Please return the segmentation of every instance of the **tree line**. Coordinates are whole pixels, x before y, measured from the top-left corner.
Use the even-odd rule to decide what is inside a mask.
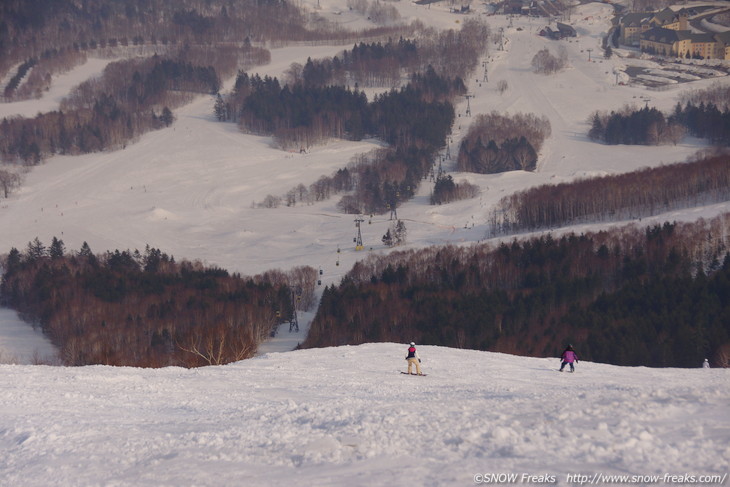
[[[37,164],[49,155],[83,153],[121,147],[145,132],[169,125],[174,121],[172,110],[198,93],[215,93],[219,87],[219,78],[233,75],[236,69],[266,62],[269,58],[268,50],[252,46],[253,42],[283,42],[289,40],[312,42],[348,42],[356,36],[384,36],[413,31],[415,27],[402,26],[382,27],[354,33],[325,22],[317,22],[317,29],[311,30],[308,21],[294,5],[280,0],[250,1],[236,4],[190,0],[157,0],[119,3],[111,0],[90,0],[79,4],[66,0],[29,2],[10,0],[0,5],[0,76],[17,69],[6,87],[0,87],[8,98],[17,99],[37,96],[50,85],[53,76],[83,62],[89,50],[103,49],[103,55],[134,58],[109,65],[102,82],[90,80],[76,92],[74,101],[62,103],[62,109],[30,119],[14,117],[2,121],[3,136],[0,140],[0,158],[6,163]],[[4,192],[18,185],[19,177],[6,171],[3,175]],[[139,57],[151,52],[156,55],[140,62]],[[157,66],[151,73],[145,71],[150,63]]]
[[[88,59],[85,52],[68,48],[48,48],[37,58],[32,58],[21,64],[15,74],[4,88],[2,97],[4,101],[15,101],[41,97],[44,91],[49,90],[53,75],[67,71],[76,66],[84,63]]]
[[[259,206],[271,207],[323,200],[343,191],[353,192],[342,197],[338,204],[339,210],[350,213],[384,213],[412,196],[422,180],[432,173],[436,151],[445,146],[454,118],[453,99],[467,91],[462,78],[453,73],[469,73],[487,48],[488,26],[470,19],[459,32],[431,33],[416,41],[401,38],[398,42],[359,44],[330,60],[314,61],[309,59],[305,66],[293,65],[289,71],[289,82],[283,85],[278,80],[240,72],[231,94],[217,99],[214,110],[219,120],[237,120],[244,130],[262,130],[273,135],[280,146],[296,150],[306,150],[308,145],[328,137],[341,137],[356,140],[369,136],[385,141],[390,147],[356,159],[347,167],[330,176],[323,176],[307,188],[300,184],[282,196],[269,195]],[[420,70],[410,74],[408,83],[375,96],[371,103],[357,88],[353,91],[344,83],[354,75],[349,70],[381,71],[381,62],[393,63],[396,59],[399,70],[417,65]],[[473,191],[464,184],[460,195]],[[321,100],[323,96],[330,100],[313,103],[308,100]]]
[[[298,186],[286,195],[287,204],[294,204],[306,197],[310,201],[322,201],[335,193],[352,190],[353,194],[345,195],[338,205],[343,211],[355,213],[382,213],[412,196],[420,183],[431,169],[435,152],[445,144],[455,116],[450,99],[465,91],[462,79],[445,79],[437,75],[433,69],[429,69],[423,74],[415,74],[408,85],[376,96],[372,102],[361,92],[338,86],[317,87],[300,84],[281,87],[277,79],[239,74],[235,91],[248,93],[240,110],[240,124],[246,129],[267,133],[271,130],[279,144],[285,147],[306,148],[308,142],[326,137],[338,137],[359,140],[367,136],[376,137],[388,143],[390,148],[377,151],[367,157],[360,157],[345,169],[339,170],[331,177],[321,178],[304,191]],[[269,202],[281,201],[281,197],[270,196]],[[263,206],[276,206],[266,202]]]
[[[292,86],[286,85],[282,87],[276,78],[254,76],[250,77],[245,73],[240,73],[236,83],[236,88],[248,92],[240,106],[234,106],[232,110],[239,113],[239,125],[244,132],[251,133],[273,135],[281,147],[293,146],[306,148],[328,137],[347,138],[360,141],[365,134],[373,130],[367,98],[364,93],[337,86],[306,86],[299,84]]]
[[[291,84],[303,83],[308,86],[323,86],[330,85],[364,87],[383,87],[396,88],[402,85],[403,80],[416,73],[424,73],[431,69],[443,79],[454,78],[465,78],[472,69],[480,56],[486,54],[487,45],[485,41],[490,35],[489,26],[474,19],[468,19],[458,33],[451,30],[439,33],[424,32],[416,39],[400,37],[397,42],[390,38],[385,43],[378,41],[369,43],[361,42],[333,57],[316,60],[308,59],[304,66],[294,62],[288,71],[287,82]]]
[[[620,365],[698,367],[707,356],[715,366],[727,366],[730,355],[730,300],[729,213],[712,220],[682,224],[669,222],[644,229],[635,226],[581,235],[570,234],[556,239],[550,235],[496,245],[481,244],[468,247],[437,247],[372,256],[356,264],[339,285],[326,287],[304,347],[334,346],[384,341],[406,342],[413,340],[425,344],[494,351],[533,356],[557,356],[567,343],[573,343],[583,359]]]
[[[201,93],[216,93],[220,87],[219,72],[233,72],[244,50],[195,48],[185,47],[174,57],[154,56],[143,60],[131,59],[108,64],[100,78],[86,81],[77,86],[62,102],[59,110],[40,114],[33,118],[4,118],[0,123],[3,136],[0,140],[0,156],[4,161],[37,164],[46,157],[56,154],[80,154],[121,147],[145,132],[170,125],[173,121],[172,110]],[[194,64],[186,59],[211,60],[215,65]]]
[[[715,145],[730,146],[730,108],[725,100],[725,108],[721,111],[717,104],[701,102],[697,105],[692,102],[687,102],[683,107],[678,103],[670,119],[685,127],[687,132],[696,137],[706,139]]]
[[[60,357],[65,365],[101,364],[149,367],[176,366],[192,367],[226,363],[250,357],[278,323],[292,315],[295,306],[312,305],[316,271],[311,268],[297,268],[288,273],[273,271],[262,276],[246,277],[190,261],[176,262],[174,258],[159,250],[148,246],[144,251],[109,251],[101,255],[93,254],[86,242],[78,252],[67,252],[63,241],[54,237],[48,248],[35,238],[23,252],[13,248],[5,258],[4,273],[0,287],[0,299],[4,305],[16,310],[24,320],[39,326],[60,351]]]
[[[40,58],[51,50],[82,53],[97,49],[114,52],[115,56],[129,56],[134,54],[140,46],[180,46],[188,44],[196,46],[249,46],[253,43],[269,42],[278,45],[288,41],[311,42],[349,42],[353,39],[383,37],[412,32],[422,27],[397,24],[365,29],[353,32],[320,18],[315,23],[292,2],[277,0],[247,0],[236,2],[201,2],[197,0],[160,0],[120,2],[113,0],[90,0],[79,3],[71,0],[39,0],[32,2],[21,0],[8,0],[0,3],[0,76],[4,75],[17,64]],[[54,75],[64,69],[51,71]]]
[[[447,204],[454,201],[472,198],[478,195],[480,190],[478,186],[472,184],[465,180],[458,182],[454,182],[452,175],[440,175],[435,180],[434,188],[430,197],[430,203],[433,205]]]
[[[550,121],[545,117],[519,113],[512,116],[492,112],[478,115],[460,144],[456,167],[461,171],[488,174],[516,170],[534,170],[537,164],[538,154],[545,139],[551,135]]]
[[[595,112],[591,117],[591,126],[588,135],[591,140],[603,142],[610,145],[620,144],[637,145],[657,145],[669,143],[678,143],[686,133],[701,138],[707,139],[714,144],[725,146],[730,145],[730,110],[726,105],[722,111],[715,104],[700,102],[698,106],[692,101],[687,101],[683,107],[679,102],[672,114],[667,116],[655,108],[645,107],[637,110],[628,106],[616,112]]]
[[[730,86],[719,82],[714,82],[711,86],[701,89],[696,89],[688,90],[680,95],[680,106],[690,103],[696,106],[701,104],[710,105],[715,105],[719,110],[724,111],[730,108]]]
[[[702,206],[730,200],[730,154],[719,154],[694,161],[644,169],[628,173],[593,178],[555,185],[543,185],[518,192],[502,198],[492,211],[488,220],[491,235],[507,235],[512,233],[554,228],[573,224],[603,221],[616,221],[646,217],[678,209]]]
[[[435,152],[444,146],[454,118],[453,99],[467,91],[459,72],[467,74],[474,69],[479,58],[487,49],[488,25],[469,19],[459,32],[449,31],[441,33],[427,32],[417,41],[400,38],[398,42],[359,44],[332,59],[318,61],[308,60],[305,66],[294,64],[289,70],[286,84],[274,79],[240,72],[231,94],[217,98],[213,111],[220,121],[237,121],[243,130],[273,135],[279,147],[302,151],[329,136],[358,140],[367,137],[375,137],[389,144],[389,148],[356,158],[348,167],[339,170],[331,176],[323,176],[306,188],[302,183],[282,196],[268,195],[258,206],[271,207],[323,200],[343,191],[353,191],[341,198],[337,208],[349,213],[384,213],[412,196],[420,183],[432,171]],[[414,66],[420,68],[408,77],[408,83],[375,96],[371,102],[357,88],[352,90],[346,82],[359,75],[382,79],[382,70],[395,62],[399,72]]]
[[[5,54],[0,60],[0,73],[5,73],[13,64],[32,58],[37,58],[48,49],[71,49],[79,51],[101,47],[136,45],[144,43],[207,45],[229,43],[239,43],[247,39],[251,42],[275,39],[292,39],[303,40],[313,35],[305,28],[306,22],[301,12],[289,2],[274,0],[259,1],[247,0],[233,4],[229,2],[202,2],[195,0],[162,0],[119,2],[112,0],[92,0],[79,3],[68,0],[40,0],[32,2],[21,0],[8,0],[0,3],[0,51]]]
[[[213,109],[220,121],[236,121],[244,132],[273,135],[280,146],[287,148],[306,148],[328,137],[360,140],[366,136],[376,136],[389,143],[408,144],[415,142],[412,132],[419,129],[416,139],[425,139],[429,130],[425,121],[404,119],[413,115],[432,116],[438,127],[442,122],[439,106],[464,93],[466,89],[462,77],[451,74],[441,74],[430,64],[411,74],[406,85],[375,96],[373,102],[369,104],[366,95],[357,89],[352,89],[342,80],[347,76],[353,76],[351,69],[357,65],[369,76],[381,70],[362,59],[391,63],[403,63],[408,68],[410,57],[423,58],[413,42],[402,39],[397,44],[390,42],[384,46],[378,43],[357,45],[342,54],[343,62],[337,56],[333,60],[313,61],[309,59],[304,67],[292,66],[289,71],[289,82],[285,83],[273,78],[239,72],[232,92],[224,97],[219,96]],[[414,107],[402,113],[403,103],[416,103],[423,113],[415,113],[419,108]],[[403,65],[397,64],[398,76]],[[474,50],[477,46],[465,46]]]
[[[355,44],[351,50],[345,50],[339,55],[333,57],[316,60],[309,58],[303,66],[298,63],[292,64],[288,71],[288,82],[294,84],[302,83],[308,86],[318,86],[335,85],[342,86],[353,85],[359,87],[379,87],[383,86],[394,87],[400,86],[403,72],[419,72],[422,54],[416,41],[401,37],[396,43],[391,38],[386,43],[378,42],[367,43],[363,42]]]

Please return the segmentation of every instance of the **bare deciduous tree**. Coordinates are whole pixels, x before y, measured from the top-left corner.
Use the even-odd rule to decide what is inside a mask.
[[[2,189],[4,197],[8,198],[11,191],[15,188],[20,185],[21,181],[21,176],[15,172],[10,170],[0,169],[0,189]]]
[[[536,53],[531,62],[534,72],[542,74],[551,74],[563,70],[567,65],[567,52],[564,48],[560,50],[559,55],[557,56],[552,55],[548,49],[544,48]]]
[[[500,95],[502,95],[507,91],[508,87],[508,83],[507,81],[503,79],[498,81],[497,84],[496,88]]]

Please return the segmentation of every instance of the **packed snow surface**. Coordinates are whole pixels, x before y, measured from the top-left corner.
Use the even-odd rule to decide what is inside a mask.
[[[656,476],[661,480],[633,485],[673,485],[665,475],[719,476],[716,485],[727,475],[730,452],[730,375],[723,369],[664,369],[634,368],[579,362],[575,373],[559,372],[557,358],[526,358],[494,353],[426,346],[418,347],[426,377],[404,375],[406,345],[387,343],[272,353],[234,364],[188,370],[180,368],[147,369],[94,366],[80,368],[0,365],[0,484],[10,486],[277,486],[293,484],[311,486],[471,486],[489,474],[542,475],[551,485],[578,485],[576,475]]]

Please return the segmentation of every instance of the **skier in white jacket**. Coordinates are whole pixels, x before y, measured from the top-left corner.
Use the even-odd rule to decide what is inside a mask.
[[[415,343],[411,342],[407,352],[407,356],[405,358],[408,362],[408,374],[412,374],[412,368],[414,364],[415,366],[417,375],[423,375],[420,368],[420,364],[421,360],[415,347]]]

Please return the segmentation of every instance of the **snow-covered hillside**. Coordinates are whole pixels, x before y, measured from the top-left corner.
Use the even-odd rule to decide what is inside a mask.
[[[371,217],[362,229],[365,251],[355,251],[353,241],[356,233],[353,216],[340,213],[336,207],[337,197],[317,204],[273,209],[252,208],[268,195],[281,196],[301,182],[306,186],[348,164],[352,157],[379,146],[378,140],[352,142],[337,140],[312,148],[306,155],[273,149],[270,138],[240,134],[235,124],[215,122],[212,97],[204,96],[175,112],[176,121],[171,127],[147,134],[122,150],[76,156],[56,156],[29,171],[21,188],[0,204],[0,253],[15,247],[22,249],[37,236],[48,245],[54,236],[62,239],[69,250],[78,250],[85,240],[96,253],[117,249],[144,249],[148,244],[181,259],[199,260],[247,275],[304,264],[323,270],[322,286],[337,282],[364,254],[385,252],[381,240],[389,225],[388,215]],[[474,115],[490,111],[535,113],[549,118],[553,135],[545,142],[537,171],[482,175],[453,172],[454,158],[445,161],[445,168],[458,181],[465,178],[482,189],[478,198],[435,207],[427,203],[433,182],[424,182],[416,197],[398,208],[398,216],[406,225],[410,248],[449,243],[464,244],[485,239],[487,214],[502,197],[531,186],[682,161],[705,145],[690,138],[673,147],[607,146],[590,142],[586,136],[591,111],[647,103],[669,111],[683,90],[708,86],[717,79],[697,81],[651,92],[640,86],[618,86],[614,71],[623,68],[626,61],[617,56],[607,61],[598,56],[600,40],[610,26],[612,6],[600,2],[577,6],[572,17],[580,36],[569,41],[552,41],[536,35],[546,20],[485,15],[477,11],[495,32],[504,29],[505,51],[493,44],[487,63],[489,82],[484,82],[482,65],[468,82],[472,117],[466,116],[466,98],[459,103],[450,150],[453,156]],[[99,73],[108,60],[93,59],[55,80],[51,90],[40,100],[0,104],[0,116],[23,115],[58,108],[61,93],[74,84]],[[294,46],[272,50],[272,63],[252,70],[262,75],[281,76],[292,63],[334,55],[348,46]],[[457,28],[466,16],[449,13],[447,4],[420,6],[405,1],[394,3],[405,22],[416,19],[439,28]],[[570,68],[551,77],[533,73],[529,64],[534,54],[543,47],[567,49]],[[368,22],[346,7],[345,0],[314,0],[302,4],[335,21],[354,27]],[[643,224],[711,216],[730,209],[730,203],[643,219]],[[505,80],[509,88],[501,95],[495,84]],[[31,356],[34,351],[29,350],[13,355]],[[583,226],[572,229],[578,232],[594,229]],[[0,332],[0,350],[7,347]],[[593,60],[588,62],[588,49],[593,49]],[[3,327],[13,326],[0,318]]]
[[[579,362],[575,374],[557,372],[558,361],[426,346],[419,348],[426,377],[404,376],[406,346],[398,344],[372,344],[357,346],[275,353],[223,367],[147,369],[95,367],[0,366],[0,486],[278,486],[292,484],[310,486],[468,486],[486,474],[545,475],[549,485],[579,485],[575,475],[659,476],[656,482],[596,482],[607,485],[676,485],[663,475],[728,476],[730,454],[730,376],[725,369],[694,370],[631,368]]]

